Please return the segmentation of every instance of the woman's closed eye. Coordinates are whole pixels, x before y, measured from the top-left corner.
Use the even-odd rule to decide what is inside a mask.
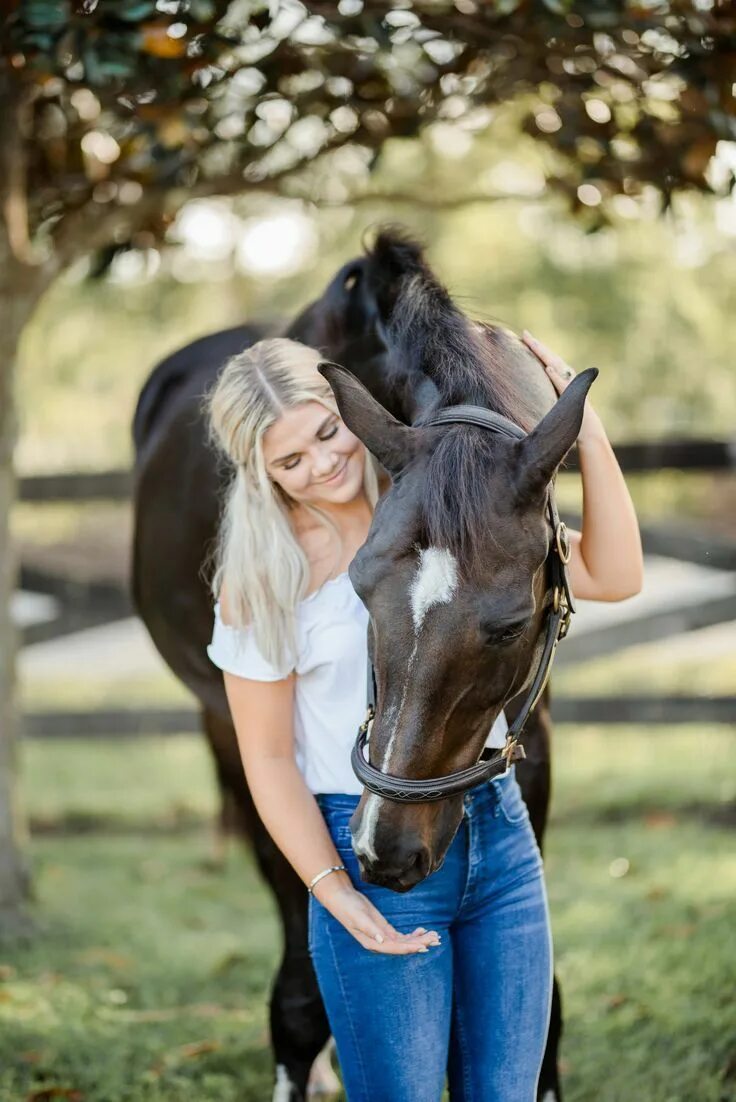
[[[317,436],[317,439],[322,442],[329,440],[338,433],[339,425],[336,421],[332,426]],[[299,463],[301,459],[301,453],[296,453],[281,465],[284,470],[293,470]]]

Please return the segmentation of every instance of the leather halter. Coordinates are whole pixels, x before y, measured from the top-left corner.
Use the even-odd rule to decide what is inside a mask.
[[[364,753],[375,712],[375,681],[373,669],[369,658],[368,704],[366,717],[359,730],[351,755],[351,765],[357,777],[368,790],[382,797],[399,802],[428,802],[457,795],[509,769],[511,763],[527,756],[519,740],[527,719],[539,700],[548,679],[559,640],[566,636],[575,607],[567,570],[571,550],[565,525],[560,520],[551,485],[546,504],[552,535],[547,554],[552,600],[548,607],[544,647],[533,681],[521,708],[509,729],[503,749],[489,758],[483,756],[472,766],[440,777],[424,779],[400,778],[378,770],[366,760]],[[492,411],[473,405],[457,405],[440,409],[419,423],[424,427],[460,424],[476,425],[515,440],[523,439],[527,434],[511,421]]]

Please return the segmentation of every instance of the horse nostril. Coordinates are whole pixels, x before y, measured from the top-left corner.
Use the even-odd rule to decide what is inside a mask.
[[[410,863],[407,866],[406,872],[416,871],[422,880],[428,875],[430,866],[429,855],[427,851],[423,849],[415,852]]]
[[[402,854],[397,852],[376,858],[357,852],[362,870],[362,878],[371,882],[392,886],[399,884],[409,888],[427,877],[430,871],[431,862],[429,852],[422,848]]]

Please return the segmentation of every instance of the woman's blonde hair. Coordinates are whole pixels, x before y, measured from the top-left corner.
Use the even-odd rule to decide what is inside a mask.
[[[296,605],[306,594],[310,577],[309,565],[288,518],[292,500],[268,477],[263,452],[263,437],[270,426],[288,409],[314,400],[337,415],[338,411],[331,387],[316,369],[324,357],[317,350],[288,338],[270,338],[258,342],[228,360],[205,402],[211,438],[235,467],[224,502],[215,551],[211,589],[216,600],[225,586],[229,621],[236,627],[253,626],[256,642],[265,659],[279,666],[296,652]],[[371,455],[366,453],[364,488],[372,507],[378,496],[376,468]],[[304,508],[336,534],[335,526],[317,506],[301,503]]]

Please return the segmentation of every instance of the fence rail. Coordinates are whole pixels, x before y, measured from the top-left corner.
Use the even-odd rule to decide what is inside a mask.
[[[736,440],[683,438],[657,441],[635,441],[614,445],[614,451],[623,470],[630,473],[664,470],[693,471],[715,471],[736,470]],[[131,496],[134,479],[133,473],[125,468],[99,472],[78,472],[20,477],[18,488],[19,500],[27,502],[90,501],[98,500],[128,501]],[[576,452],[572,451],[565,468],[571,471],[578,469]]]
[[[25,502],[94,501],[99,500],[116,501],[129,501],[132,495],[134,476],[130,470],[110,470],[102,472],[75,472],[21,477],[18,482],[18,500]]]
[[[692,695],[653,696],[638,694],[625,696],[553,697],[551,708],[553,720],[557,723],[621,725],[642,724],[656,728],[676,725],[711,724],[736,725],[736,695],[711,698]],[[70,738],[117,739],[123,737],[169,736],[202,732],[199,712],[189,708],[143,708],[138,710],[122,708],[90,711],[38,711],[26,713],[22,719],[22,734],[27,738],[39,739]]]
[[[632,695],[553,698],[551,715],[559,723],[647,724],[654,730],[670,725],[699,723],[736,724],[736,696],[709,698],[692,695]],[[736,618],[736,584],[732,593],[684,605],[674,592],[671,608],[577,636],[575,632],[560,650],[558,664],[571,665],[637,644],[663,639]],[[202,730],[196,709],[112,709],[89,712],[32,711],[23,716],[22,729],[27,738],[83,737],[110,738],[188,733]],[[22,565],[20,579],[22,587],[57,598],[61,613],[55,621],[26,628],[22,635],[25,645],[132,615],[130,597],[122,585],[113,583],[84,583]],[[644,473],[662,470],[695,472],[736,471],[736,440],[673,439],[616,444],[613,448],[625,473]],[[31,503],[54,502],[130,501],[135,477],[129,469],[24,477],[19,480],[19,501]],[[736,573],[736,542],[703,531],[691,525],[642,524],[644,552]],[[573,451],[565,469],[578,470],[577,456]],[[565,517],[568,522],[579,527],[579,518]]]

